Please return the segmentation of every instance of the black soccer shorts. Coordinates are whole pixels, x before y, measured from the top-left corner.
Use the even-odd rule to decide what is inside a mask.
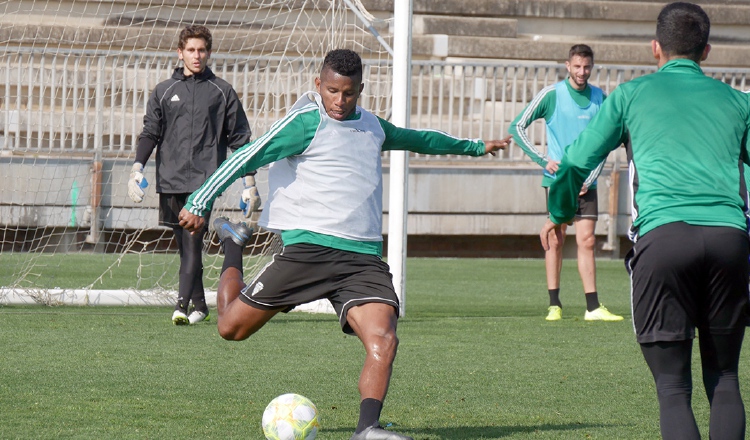
[[[272,261],[265,266],[252,282],[241,291],[240,300],[253,307],[263,310],[283,309],[283,312],[288,312],[298,305],[321,299],[328,299],[337,313],[343,333],[354,334],[347,321],[347,313],[350,308],[362,304],[374,302],[392,305],[398,314],[399,302],[392,283],[392,276],[386,263],[376,256],[344,251],[311,244],[296,244],[284,247],[281,253],[274,256]]]
[[[634,327],[638,343],[667,342],[688,340],[695,338],[695,328],[715,334],[730,334],[744,330],[748,312],[748,257],[750,245],[746,231],[730,227],[692,226],[681,221],[660,226],[648,232],[636,242],[626,258],[625,263],[631,278],[632,312]]]

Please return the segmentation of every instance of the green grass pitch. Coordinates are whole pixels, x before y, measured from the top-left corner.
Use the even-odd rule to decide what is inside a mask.
[[[318,406],[322,428],[319,440],[348,440],[356,424],[358,409],[357,381],[364,352],[358,339],[342,334],[334,316],[293,313],[278,316],[246,342],[226,342],[218,336],[214,322],[179,328],[170,323],[171,310],[163,307],[82,307],[0,306],[0,439],[263,439],[260,422],[265,405],[278,394],[293,392],[307,396]],[[599,260],[597,275],[601,301],[612,311],[627,317],[620,323],[583,322],[585,304],[574,260],[565,260],[561,298],[565,308],[562,322],[545,322],[547,301],[543,260],[447,259],[407,259],[406,317],[399,321],[400,348],[381,422],[418,440],[523,439],[659,439],[658,412],[653,382],[634,338],[629,303],[629,281],[621,261]],[[707,438],[708,408],[694,355],[694,407],[703,436]],[[748,370],[741,367],[741,384],[748,384]],[[740,363],[746,367],[750,360],[746,350]]]

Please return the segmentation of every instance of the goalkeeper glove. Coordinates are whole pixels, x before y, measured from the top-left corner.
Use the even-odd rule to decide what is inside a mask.
[[[143,174],[143,166],[140,162],[135,162],[132,167],[128,184],[128,196],[136,203],[141,203],[145,194],[143,190],[148,184]]]
[[[259,210],[261,204],[261,200],[255,181],[255,177],[252,175],[248,175],[242,178],[244,189],[241,195],[240,206],[246,218],[248,218],[253,214],[251,213]]]

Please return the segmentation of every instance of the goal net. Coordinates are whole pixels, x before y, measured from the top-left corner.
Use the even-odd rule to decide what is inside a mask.
[[[213,51],[208,67],[234,86],[250,121],[254,139],[268,130],[305,91],[314,89],[314,80],[325,53],[334,48],[352,48],[361,54],[365,65],[363,105],[385,118],[390,107],[390,65],[388,24],[392,13],[366,9],[360,0],[178,0],[171,2],[148,0],[27,0],[0,2],[0,174],[0,303],[87,304],[173,304],[178,283],[179,257],[171,230],[158,226],[158,197],[152,184],[146,188],[145,202],[136,205],[127,197],[127,183],[149,95],[156,84],[169,78],[178,61],[176,50],[178,32],[188,24],[205,24],[213,33]],[[257,212],[247,221],[256,227],[255,242],[245,249],[245,277],[252,277],[281,245],[277,237],[257,228]],[[215,292],[223,257],[212,231],[204,239],[204,283],[210,303]],[[234,220],[245,219],[239,208],[241,182],[237,182],[217,200],[211,217],[227,216]],[[267,171],[262,169],[256,178],[263,200],[267,198]],[[155,183],[153,154],[144,171],[147,181]]]

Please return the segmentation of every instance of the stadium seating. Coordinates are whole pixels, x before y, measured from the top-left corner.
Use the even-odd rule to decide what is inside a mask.
[[[579,42],[590,44],[595,50],[598,63],[615,64],[648,64],[652,62],[648,41],[653,37],[655,16],[666,2],[651,0],[632,1],[622,0],[507,0],[414,0],[413,41],[413,55],[415,59],[467,58],[490,59],[510,59],[527,61],[560,60],[570,45]],[[58,42],[75,47],[90,41],[122,42],[123,48],[151,50],[165,40],[172,41],[178,22],[164,21],[147,35],[137,35],[129,25],[151,19],[160,19],[157,12],[149,9],[138,13],[119,13],[116,4],[92,12],[88,28],[66,26],[64,20],[55,20],[55,14],[64,9],[66,1],[62,0],[57,8],[42,9],[25,24],[16,22],[11,26],[0,26],[0,40],[12,44],[26,44],[29,34],[39,38],[46,35]],[[750,67],[750,3],[740,0],[705,0],[701,2],[712,20],[712,54],[706,66]],[[394,0],[359,0],[378,19],[392,16]],[[247,38],[247,34],[239,27],[235,30],[216,32],[216,45],[226,51],[233,41]],[[263,53],[264,41],[259,39],[253,44],[244,44],[256,53]],[[199,4],[199,0],[185,0],[186,9]],[[387,25],[373,23],[384,34],[388,33]],[[315,38],[305,37],[315,44]],[[127,0],[118,3],[126,6]]]
[[[652,60],[648,42],[654,37],[656,15],[666,2],[658,1],[625,1],[529,0],[519,1],[447,0],[438,2],[427,0],[414,0],[414,56],[511,59],[524,60],[561,60],[572,44],[582,42],[591,45],[596,53],[597,63],[616,64],[651,64]],[[750,3],[737,0],[709,0],[700,2],[712,20],[711,38],[713,47],[707,66],[750,67]],[[377,9],[392,10],[392,0],[365,0],[364,4],[372,11]]]

